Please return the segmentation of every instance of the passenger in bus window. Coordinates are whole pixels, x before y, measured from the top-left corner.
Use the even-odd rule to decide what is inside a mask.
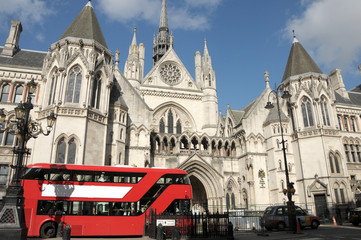
[[[55,180],[56,181],[64,181],[63,174],[62,172],[58,174]]]
[[[106,181],[104,175],[106,173],[102,172],[98,180],[98,182],[105,182]]]

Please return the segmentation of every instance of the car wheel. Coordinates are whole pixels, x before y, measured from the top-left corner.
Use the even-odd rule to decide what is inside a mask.
[[[353,222],[351,223],[355,226],[358,226],[359,224],[359,222]]]
[[[319,222],[315,220],[313,220],[311,224],[311,228],[313,229],[317,229],[319,225]]]
[[[285,223],[281,222],[280,221],[277,225],[278,230],[279,230],[281,231],[285,229]]]
[[[45,225],[44,223],[40,229],[40,237],[43,238],[52,238],[56,236],[57,229],[56,224],[55,222],[46,222]]]
[[[265,226],[266,230],[271,231],[272,229],[272,227],[268,227],[270,226],[266,227]]]

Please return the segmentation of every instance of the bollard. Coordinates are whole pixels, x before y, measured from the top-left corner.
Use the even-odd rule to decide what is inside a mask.
[[[234,239],[233,232],[233,226],[232,222],[229,221],[228,224],[228,229],[227,240],[232,240]]]
[[[69,224],[65,224],[67,225],[64,227],[63,233],[62,240],[70,240],[71,232],[71,228]]]
[[[56,237],[62,237],[63,233],[63,229],[64,223],[62,222],[61,221],[58,225]]]

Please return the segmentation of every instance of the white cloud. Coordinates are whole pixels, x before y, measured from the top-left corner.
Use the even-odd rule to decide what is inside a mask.
[[[5,0],[0,0],[0,6],[2,6],[0,9],[0,32],[8,31],[10,28],[10,23],[7,18],[10,18],[16,20],[20,20],[21,22],[31,26],[36,23],[41,24],[44,19],[44,17],[52,13],[52,12],[47,5],[47,2],[44,0],[11,0],[13,1]]]
[[[100,10],[104,12],[111,20],[126,23],[137,21],[146,21],[154,25],[159,25],[161,6],[161,0],[103,0],[98,2]],[[219,5],[222,0],[199,0],[195,1],[185,0],[179,0],[171,3],[167,2],[167,8],[169,27],[172,29],[188,29],[192,30],[199,29],[204,29],[209,27],[208,21],[211,11],[198,11],[200,8],[213,9]]]
[[[287,24],[284,30],[284,35],[288,38],[292,36],[292,30],[294,29],[297,37],[300,41],[312,55],[318,64],[321,64],[328,68],[332,69],[337,67],[346,70],[354,69],[360,59],[361,51],[361,16],[360,12],[361,6],[361,1],[357,0],[316,0],[312,1],[308,0],[301,0],[301,4],[305,7],[305,11],[299,16],[294,16]]]

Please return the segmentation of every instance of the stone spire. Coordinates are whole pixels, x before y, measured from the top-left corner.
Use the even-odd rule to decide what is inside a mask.
[[[166,53],[173,43],[173,41],[171,41],[171,38],[169,32],[167,14],[166,0],[162,0],[162,8],[161,12],[160,23],[157,36],[154,40],[153,49],[153,65],[155,65],[163,56]]]
[[[160,19],[160,23],[159,28],[162,29],[166,30],[167,32],[169,31],[168,28],[168,24],[167,11],[166,0],[163,0],[162,3],[161,15]]]
[[[132,41],[131,45],[134,45],[132,46],[137,45],[136,34],[136,28],[134,28],[133,40]]]

